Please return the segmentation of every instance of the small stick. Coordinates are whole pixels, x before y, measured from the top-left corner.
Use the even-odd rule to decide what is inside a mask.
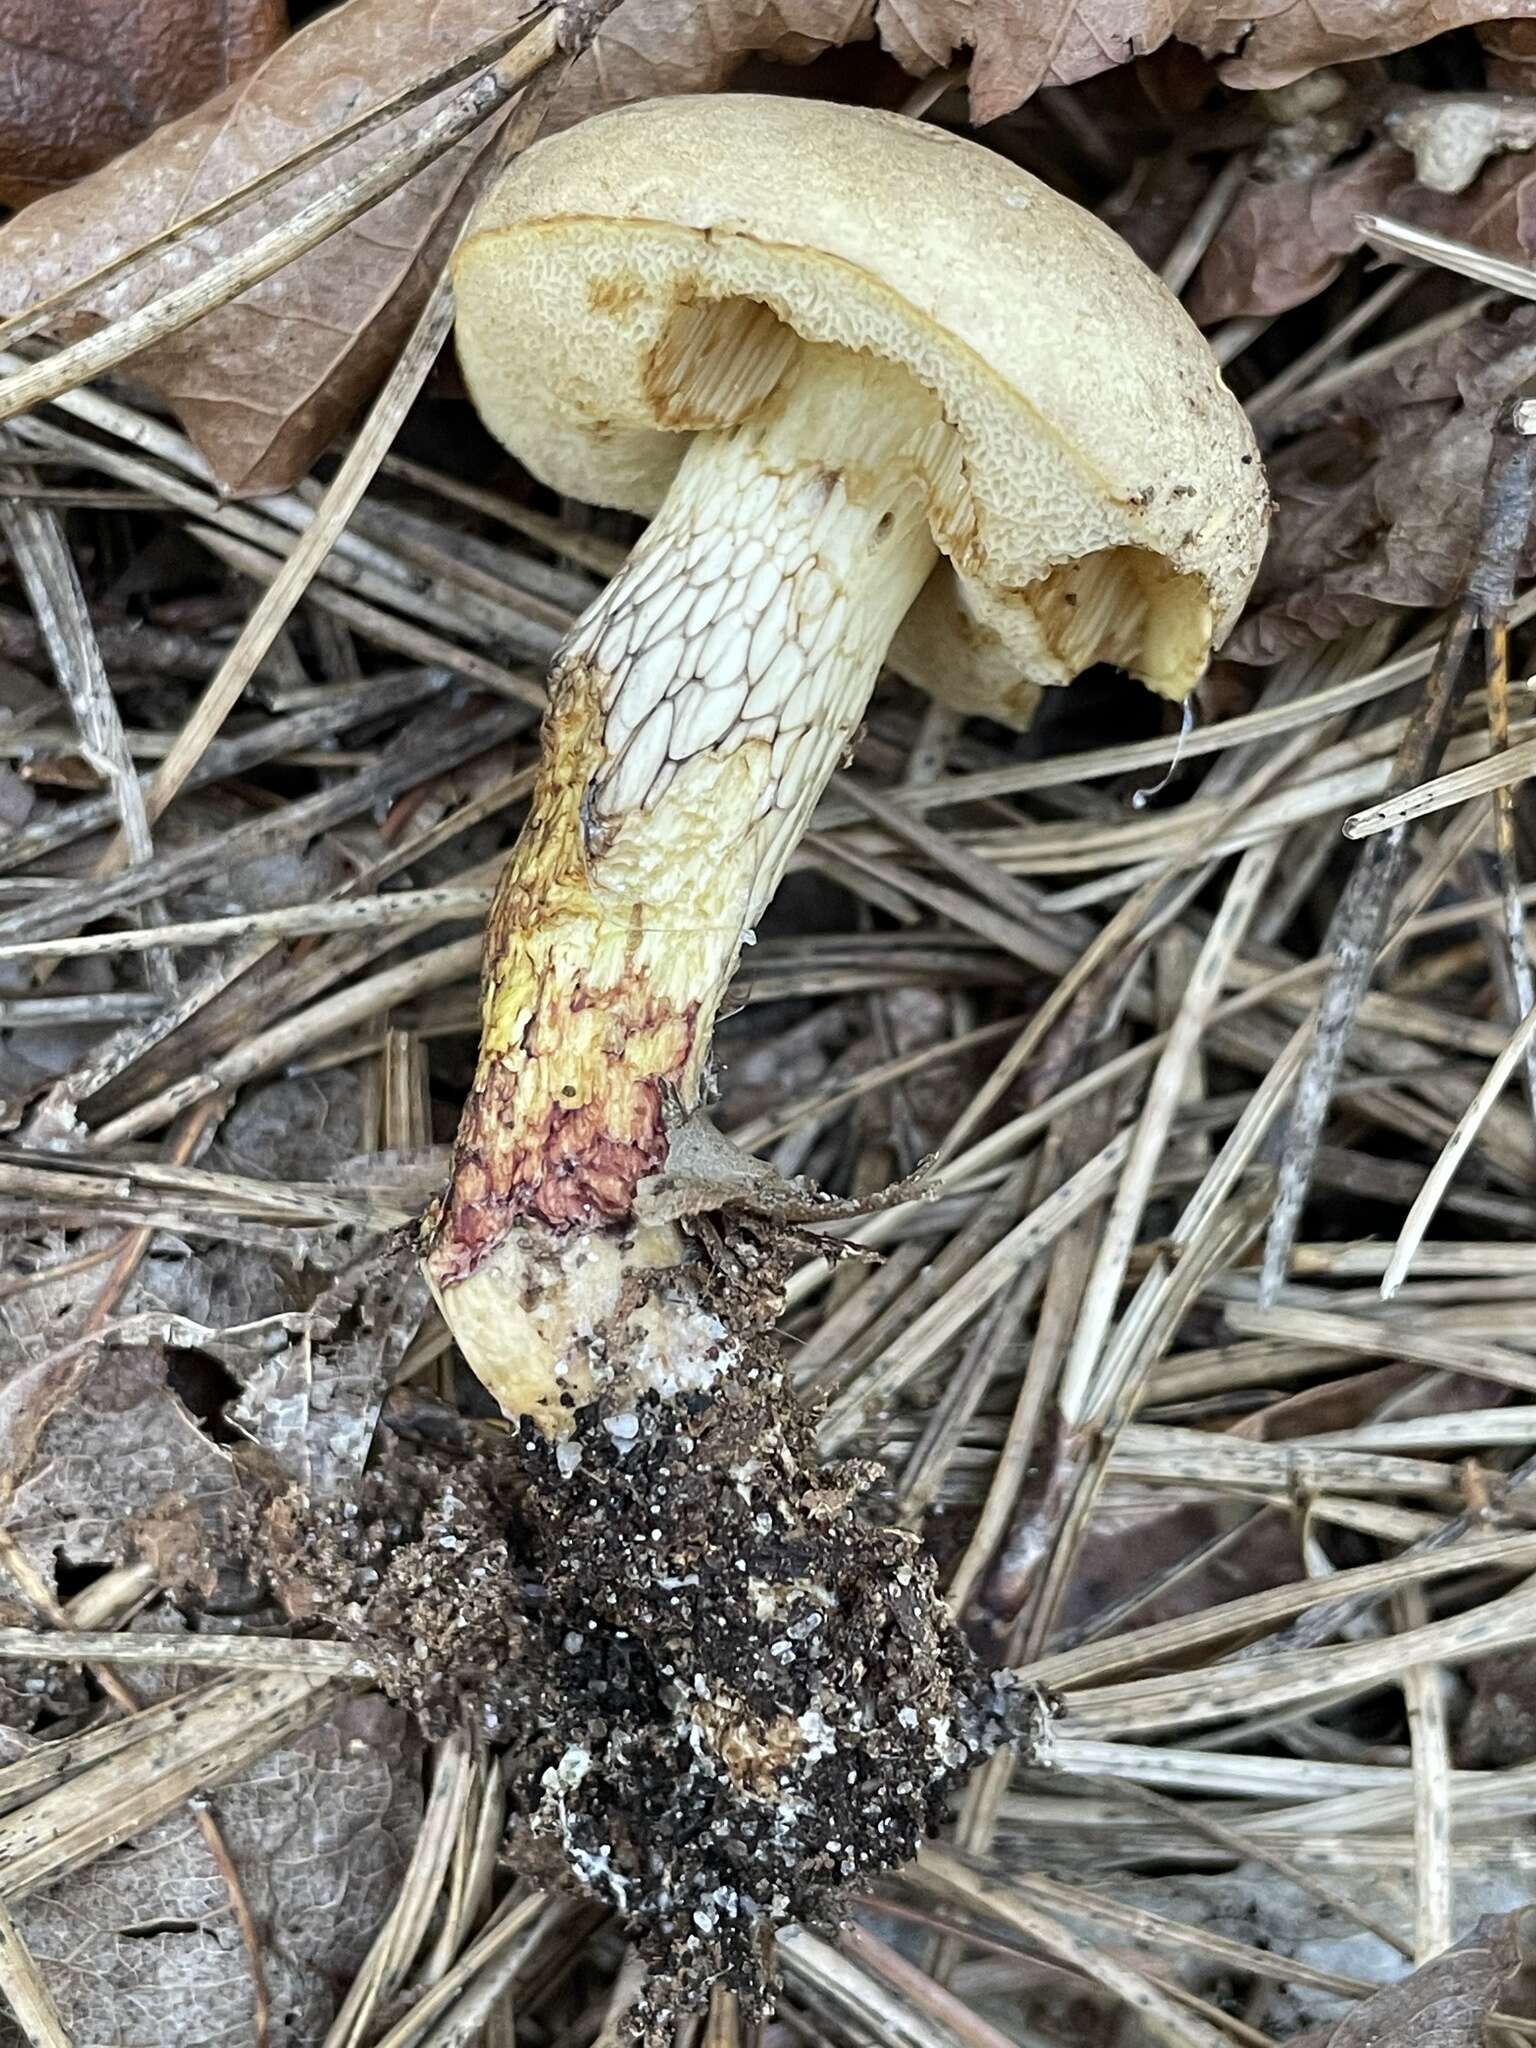
[[[1335,922],[1335,960],[1320,997],[1312,1041],[1297,1086],[1281,1158],[1277,1196],[1264,1251],[1259,1294],[1261,1306],[1273,1306],[1283,1285],[1344,1053],[1379,952],[1406,855],[1408,826],[1400,824],[1368,841],[1344,890]],[[1467,656],[1474,633],[1508,612],[1516,568],[1530,521],[1533,459],[1536,453],[1536,404],[1518,401],[1505,409],[1496,428],[1484,488],[1479,538],[1464,589],[1439,644],[1421,704],[1408,723],[1394,764],[1393,787],[1399,793],[1426,779],[1441,756],[1468,669]]]
[[[1496,881],[1501,900],[1501,931],[1507,954],[1512,1025],[1536,1008],[1536,981],[1526,937],[1524,909],[1521,900],[1512,780],[1501,782],[1493,791]],[[1509,677],[1507,611],[1502,610],[1489,624],[1486,639],[1487,709],[1491,744],[1496,757],[1507,763],[1510,752]],[[1527,1097],[1536,1120],[1536,1043],[1527,1047],[1524,1065]]]

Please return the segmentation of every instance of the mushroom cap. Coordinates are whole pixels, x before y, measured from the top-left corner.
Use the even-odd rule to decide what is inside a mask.
[[[1108,227],[993,151],[902,115],[807,100],[742,94],[675,98],[629,105],[541,141],[512,164],[481,202],[455,258],[458,351],[472,397],[486,424],[537,477],[570,497],[647,514],[657,509],[693,432],[732,426],[762,404],[783,372],[796,336],[894,360],[937,397],[957,444],[928,497],[940,562],[897,634],[892,664],[958,706],[1023,723],[1040,683],[1065,683],[1096,659],[1112,659],[1167,696],[1185,696],[1240,610],[1262,553],[1269,503],[1255,442],[1206,342],[1172,295]]]

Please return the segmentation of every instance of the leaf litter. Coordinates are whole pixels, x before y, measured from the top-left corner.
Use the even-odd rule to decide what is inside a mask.
[[[1528,307],[1440,270],[1376,264],[1355,216],[1381,211],[1518,261],[1530,250],[1529,27],[1487,5],[1070,10],[900,0],[828,10],[627,0],[561,80],[546,118],[733,79],[902,105],[982,138],[1102,211],[1182,287],[1264,437],[1278,514],[1264,579],[1183,740],[1111,673],[1089,676],[1020,742],[982,724],[937,729],[892,681],[760,933],[721,1036],[722,1118],[776,1170],[858,1198],[937,1157],[922,1197],[819,1224],[879,1264],[796,1254],[783,1278],[789,1355],[868,1550],[818,1697],[794,1705],[834,1729],[869,1641],[902,1623],[900,1572],[949,1588],[958,1635],[910,1638],[906,1707],[981,1654],[960,1749],[992,1747],[1034,1680],[1061,1703],[1050,1744],[995,1751],[956,1801],[924,1734],[861,1750],[845,1812],[805,1742],[806,1835],[778,1867],[812,1926],[772,1961],[718,1899],[773,1863],[762,1844],[721,1837],[679,1757],[679,1702],[633,1681],[681,1652],[715,1690],[761,1666],[763,1622],[718,1589],[684,1631],[661,1604],[648,1513],[565,1526],[537,1443],[499,1432],[427,1304],[400,1233],[436,1183],[473,1059],[476,900],[526,798],[539,667],[633,529],[538,493],[477,436],[446,375],[426,384],[393,455],[365,438],[366,492],[162,819],[142,877],[105,872],[127,759],[146,787],[329,479],[329,450],[396,359],[493,139],[494,119],[296,260],[121,371],[17,419],[0,477],[15,506],[46,507],[74,569],[75,653],[29,621],[58,549],[45,521],[11,521],[0,617],[4,940],[123,931],[124,951],[3,960],[0,1383],[0,1986],[31,2038],[441,2042],[512,2025],[573,2048],[661,2018],[666,1976],[688,1979],[709,2048],[809,2039],[1381,2043],[1517,2040],[1531,2030],[1518,1911],[1531,1892],[1530,1536],[1530,1102],[1484,1085],[1523,1008],[1529,832],[1520,782],[1413,812],[1367,949],[1273,1307],[1260,1301],[1259,1240],[1350,873],[1341,822],[1385,798],[1446,620],[1486,568],[1478,507],[1497,415],[1530,386]],[[250,80],[0,229],[15,312],[75,290],[35,331],[63,343],[164,295],[399,148],[517,26],[468,1],[414,15],[407,80],[388,0],[357,0],[305,24]],[[1528,535],[1481,669],[1447,710],[1445,767],[1473,765],[1527,738]],[[941,1846],[884,1878],[882,1772],[924,1770]],[[771,1371],[753,1432],[790,1428],[802,1476],[816,1455]],[[720,1528],[701,1526],[662,1578],[709,1575]],[[111,681],[123,754],[105,753],[88,647]],[[641,1890],[662,1880],[711,1923],[679,1932]],[[360,922],[304,932],[277,920],[357,898]],[[581,1444],[593,1474],[633,1479],[611,1430]],[[442,885],[443,901],[391,918],[389,891]],[[210,916],[239,926],[172,944],[154,929]],[[674,1456],[637,1420],[644,1469]],[[1222,969],[1195,1010],[1191,962]]]

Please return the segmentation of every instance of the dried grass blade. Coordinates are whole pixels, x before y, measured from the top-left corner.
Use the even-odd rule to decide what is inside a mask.
[[[0,944],[0,959],[71,959],[132,954],[158,947],[217,947],[241,939],[269,939],[357,929],[376,929],[399,923],[426,923],[481,917],[494,895],[494,882],[478,885],[459,882],[379,894],[300,904],[274,909],[114,932]]]
[[[1058,1401],[1064,1423],[1075,1428],[1106,1414],[1117,1390],[1100,1371],[1103,1353],[1148,1196],[1183,1097],[1186,1078],[1215,1009],[1231,965],[1280,856],[1279,840],[1245,853],[1228,886],[1189,979],[1185,994],[1151,1081],[1126,1164],[1115,1190],[1082,1302],[1074,1338],[1063,1368]]]
[[[1230,2048],[1229,2036],[1187,2012],[1157,1983],[1131,1968],[1121,1953],[1092,1943],[1068,1929],[1057,1917],[1031,1905],[1015,1888],[976,1872],[950,1851],[931,1844],[922,1850],[916,1869],[920,1881],[998,1919],[1025,1937],[1030,1944],[1116,1996],[1134,2013],[1151,2036],[1173,2048]]]
[[[1319,1704],[1398,1682],[1407,1659],[1461,1663],[1528,1641],[1536,1625],[1536,1586],[1528,1582],[1512,1593],[1465,1613],[1385,1640],[1269,1655],[1248,1665],[1229,1665],[1105,1687],[1070,1697],[1073,1731],[1083,1735],[1115,1736],[1143,1731],[1192,1728],[1273,1708]]]
[[[1414,1798],[1415,1961],[1421,1965],[1448,1947],[1453,1939],[1454,1887],[1451,1842],[1450,1760],[1445,1695],[1445,1674],[1438,1665],[1415,1661],[1405,1671],[1402,1682],[1408,1725]],[[1393,1604],[1400,1628],[1410,1633],[1427,1625],[1428,1613],[1421,1589],[1414,1587],[1396,1595]]]
[[[1426,781],[1381,803],[1347,816],[1342,827],[1345,838],[1361,840],[1523,781],[1536,772],[1536,739],[1528,739],[1503,751]]]
[[[7,1906],[0,1900],[0,1998],[20,2028],[31,2048],[72,2048],[72,2042],[40,1969],[23,1941]]]
[[[1361,212],[1355,216],[1355,227],[1369,241],[1405,258],[1421,261],[1519,297],[1536,299],[1536,269],[1501,258],[1468,242],[1434,233],[1388,215]]]
[[[1402,1227],[1380,1286],[1383,1299],[1391,1299],[1405,1280],[1437,1208],[1475,1140],[1487,1116],[1536,1042],[1536,1007],[1523,1018],[1460,1119],[1433,1166]]]
[[[1029,1666],[1032,1681],[1052,1689],[1080,1686],[1142,1663],[1181,1660],[1212,1645],[1283,1621],[1298,1613],[1347,1596],[1378,1598],[1405,1587],[1422,1585],[1446,1575],[1489,1568],[1517,1571],[1536,1565],[1536,1534],[1466,1537],[1459,1543],[1441,1551],[1341,1569],[1324,1582],[1302,1580],[1210,1606],[1190,1615],[1148,1625],[1113,1638],[1045,1656]],[[1265,1654],[1261,1645],[1251,1654]]]

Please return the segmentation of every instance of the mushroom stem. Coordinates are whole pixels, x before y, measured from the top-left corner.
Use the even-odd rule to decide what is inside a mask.
[[[928,519],[934,492],[955,489],[960,465],[934,399],[903,370],[870,356],[800,343],[765,402],[739,427],[696,433],[661,509],[618,576],[577,625],[553,664],[540,768],[529,818],[501,882],[487,925],[481,1050],[457,1140],[451,1185],[429,1229],[428,1270],[452,1326],[455,1298],[511,1229],[525,1222],[564,1234],[624,1222],[637,1184],[665,1161],[667,1114],[692,1110],[704,1084],[714,1023],[739,953],[863,712],[895,630],[937,560]],[[694,401],[747,372],[717,360],[700,365]]]

